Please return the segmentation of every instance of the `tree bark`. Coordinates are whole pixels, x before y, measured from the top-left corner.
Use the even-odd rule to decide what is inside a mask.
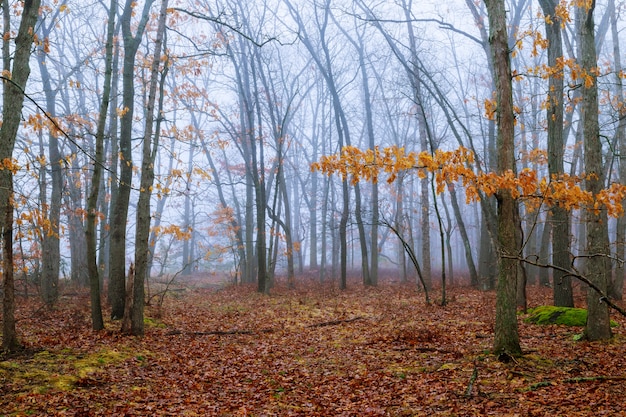
[[[48,153],[50,165],[51,189],[49,202],[42,200],[42,207],[47,208],[45,215],[49,221],[49,230],[44,232],[42,238],[42,270],[40,286],[42,300],[48,308],[52,308],[59,296],[60,237],[59,236],[63,181],[63,167],[64,161],[59,150],[58,136],[51,130],[48,135]],[[41,79],[45,96],[46,108],[49,115],[56,118],[56,89],[52,88],[49,72],[45,62],[46,58],[43,48],[39,47],[37,51],[37,61],[41,75]],[[48,27],[43,26],[39,35],[43,39],[48,37],[50,31]]]
[[[453,184],[448,184],[448,188],[450,195],[451,202],[457,225],[460,233],[464,248],[464,253],[470,276],[470,282],[473,288],[478,288],[479,284],[479,279],[473,257],[471,245],[462,215],[460,209],[455,188]]]
[[[498,205],[498,239],[499,265],[497,289],[495,333],[493,351],[502,358],[520,355],[521,351],[517,324],[516,303],[517,282],[519,269],[519,261],[502,256],[515,256],[520,254],[521,245],[519,233],[521,229],[517,203],[509,190],[500,189],[496,194]],[[503,174],[508,171],[515,171],[514,136],[514,119],[512,95],[512,83],[509,47],[507,40],[506,16],[504,0],[485,0],[489,18],[490,43],[496,75],[497,115],[497,134],[498,174]]]
[[[615,78],[615,95],[618,99],[620,103],[624,103],[624,95],[623,80],[620,74],[622,70],[620,44],[615,7],[615,0],[609,0],[609,7],[606,13],[611,16],[611,27],[613,43],[613,51]],[[622,109],[618,115],[619,119],[616,128],[616,136],[619,153],[619,179],[622,184],[626,184],[626,115]],[[616,243],[616,255],[618,259],[624,260],[626,256],[626,216],[623,215],[617,218],[615,241]],[[609,295],[618,300],[622,300],[623,296],[624,280],[626,269],[623,262],[617,262],[615,273],[609,291]],[[626,199],[622,201],[622,205],[626,207]]]
[[[143,139],[140,190],[136,213],[135,260],[135,271],[132,289],[131,328],[129,332],[133,335],[144,335],[144,308],[145,302],[144,295],[145,291],[144,284],[150,273],[148,269],[149,259],[149,241],[151,217],[151,206],[150,202],[154,180],[154,163],[159,145],[161,116],[162,112],[164,95],[163,91],[168,65],[167,58],[163,62],[163,68],[161,68],[162,56],[162,51],[165,47],[166,12],[168,7],[168,0],[162,0],[156,36],[154,43],[154,53],[151,66],[148,97],[145,116],[145,129]],[[159,99],[157,104],[157,94]]]
[[[21,348],[17,336],[15,317],[15,300],[13,250],[13,214],[14,210],[13,191],[13,153],[18,130],[21,122],[21,113],[25,95],[24,91],[30,74],[29,60],[40,6],[40,0],[24,0],[19,28],[15,41],[15,47],[12,68],[11,61],[10,37],[4,36],[2,46],[3,69],[10,74],[9,78],[3,77],[4,86],[2,114],[2,124],[0,128],[0,185],[0,230],[2,251],[3,305],[3,313],[2,350],[6,352],[13,352]],[[3,32],[8,35],[11,31],[10,24],[10,12],[8,0],[3,0],[2,4],[3,14]]]
[[[109,299],[112,319],[121,319],[124,314],[125,292],[125,272],[127,222],[132,182],[133,167],[132,154],[132,131],[133,123],[135,90],[134,83],[136,54],[148,21],[150,9],[155,0],[146,0],[135,35],[132,34],[131,25],[131,19],[134,12],[134,0],[127,0],[124,9],[121,19],[121,23],[124,47],[122,82],[123,89],[122,98],[123,113],[120,123],[119,156],[121,158],[117,197],[111,211],[111,237],[109,259],[110,266]]]
[[[593,0],[589,8],[579,8],[577,15],[580,20],[581,64],[582,69],[587,79],[582,79],[582,115],[584,142],[584,159],[586,176],[585,183],[585,188],[595,196],[604,188],[603,164],[598,115],[597,59],[595,43],[595,29],[594,18],[595,0]],[[609,259],[610,251],[608,235],[608,220],[606,208],[602,207],[596,210],[591,207],[586,212],[587,228],[587,277],[605,294],[611,274],[611,267]],[[605,340],[611,337],[610,319],[608,306],[598,295],[595,290],[589,287],[587,298],[588,317],[584,333],[589,340]]]
[[[103,86],[102,99],[99,114],[95,142],[95,151],[91,186],[87,202],[87,222],[85,234],[87,249],[86,260],[89,278],[92,326],[93,330],[102,330],[104,326],[101,304],[100,275],[97,259],[97,236],[96,227],[98,215],[98,206],[104,159],[104,139],[108,109],[110,101],[111,89],[114,33],[115,29],[115,17],[117,13],[117,0],[111,0],[108,16],[107,27],[107,37],[105,49],[105,76]]]
[[[563,110],[563,90],[564,84],[563,75],[560,70],[558,74],[550,74],[549,83],[549,89],[547,101],[548,163],[549,174],[552,179],[557,179],[564,174],[564,147],[563,124],[564,115]],[[569,216],[565,208],[555,205],[551,209],[550,219],[552,228],[552,251],[553,263],[563,268],[571,267],[570,254],[570,235]],[[558,4],[557,0],[539,0],[545,16],[551,16],[552,21],[545,20],[545,28],[548,42],[548,65],[552,68],[557,67],[557,60],[563,56],[561,29],[561,23],[555,11]],[[574,307],[571,277],[558,270],[553,270],[553,301],[555,306]]]

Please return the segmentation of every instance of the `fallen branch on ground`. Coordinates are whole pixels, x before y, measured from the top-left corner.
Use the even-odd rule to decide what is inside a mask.
[[[178,335],[215,335],[219,336],[224,335],[250,335],[260,333],[270,333],[274,332],[274,329],[247,330],[240,330],[218,331],[220,330],[212,331],[184,331],[175,329],[170,331],[165,334],[169,336]]]
[[[612,376],[598,375],[600,376],[581,377],[567,378],[562,382],[571,383],[590,382],[599,381],[622,381],[626,380],[626,376]]]
[[[626,380],[626,376],[615,376],[597,375],[599,376],[579,377],[575,377],[563,379],[561,382],[564,383],[574,383],[591,382],[614,381],[622,381]],[[530,390],[533,391],[539,388],[555,385],[559,382],[557,381],[541,381],[530,386]]]
[[[251,335],[259,333],[272,333],[277,330],[270,328],[269,329],[251,330],[230,330],[222,331],[224,330],[206,331],[183,331],[178,329],[174,329],[167,332],[166,335],[170,336],[177,335],[196,335],[200,336],[205,335],[215,335],[219,336],[232,335]],[[336,320],[313,324],[306,326],[308,328],[324,327],[329,326],[352,322],[364,319],[361,315],[353,318],[340,320]]]
[[[358,316],[353,318],[340,320],[334,320],[325,322],[317,323],[306,326],[308,328],[323,327],[335,325],[352,322],[364,319],[364,317],[360,316]]]
[[[465,392],[465,397],[470,397],[473,389],[474,384],[477,379],[478,375],[478,368],[475,362],[474,364],[474,368],[469,383]]]

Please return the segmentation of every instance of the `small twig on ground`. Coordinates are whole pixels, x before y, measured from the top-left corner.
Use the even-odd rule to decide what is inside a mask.
[[[220,330],[210,331],[184,331],[176,329],[171,330],[166,333],[167,336],[180,335],[215,335],[219,336],[228,335],[252,335],[260,333],[272,333],[277,330],[270,328],[269,329],[251,330],[230,330],[224,331]],[[347,323],[363,319],[364,317],[359,316],[349,319],[328,321],[326,322],[318,323],[306,326],[308,328],[322,327]]]
[[[478,375],[478,368],[475,362],[474,364],[474,368],[467,388],[465,392],[465,397],[470,397],[473,389],[474,383],[476,382]]]
[[[251,335],[259,333],[270,333],[274,332],[274,329],[247,330],[240,330],[218,331],[183,331],[176,329],[169,331],[165,334],[169,336],[178,335],[199,335],[197,336],[206,335],[215,335],[219,336],[224,335]]]
[[[308,328],[323,327],[335,325],[352,322],[364,319],[364,317],[360,316],[358,316],[353,318],[340,320],[334,320],[325,322],[317,323],[306,326]]]
[[[597,375],[599,376],[579,377],[575,377],[563,379],[561,382],[566,383],[574,383],[591,382],[614,381],[622,381],[626,380],[626,376],[615,376]],[[533,391],[539,388],[551,386],[557,384],[557,381],[541,381],[530,386],[530,390]]]
[[[580,377],[568,378],[562,381],[568,383],[590,382],[599,381],[621,381],[626,380],[626,376],[610,376],[598,375],[600,376]]]

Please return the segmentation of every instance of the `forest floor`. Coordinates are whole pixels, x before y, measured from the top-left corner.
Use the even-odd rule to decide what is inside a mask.
[[[348,290],[340,291],[331,283],[323,285],[307,280],[298,282],[296,291],[277,284],[270,297],[257,294],[253,286],[198,285],[197,281],[177,286],[158,309],[156,296],[147,310],[145,337],[121,336],[118,322],[108,322],[106,331],[91,332],[87,292],[73,290],[62,298],[54,311],[47,311],[34,299],[19,298],[18,331],[26,350],[20,354],[0,357],[0,416],[478,416],[626,416],[626,319],[613,313],[615,338],[609,342],[576,341],[581,327],[527,325],[520,314],[519,327],[524,356],[504,364],[491,354],[496,293],[460,287],[450,289],[448,305],[426,304],[414,285],[387,282],[370,289],[351,281]],[[551,303],[550,288],[529,287],[529,307]],[[584,297],[578,288],[577,304],[584,305]]]

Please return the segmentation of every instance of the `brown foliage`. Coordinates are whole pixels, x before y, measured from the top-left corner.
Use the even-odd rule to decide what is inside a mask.
[[[31,353],[23,356],[0,358],[0,411],[7,415],[87,416],[206,415],[329,416],[335,415],[446,416],[467,416],[618,415],[623,414],[625,318],[616,316],[615,339],[608,343],[575,342],[572,337],[583,329],[557,326],[535,326],[519,321],[524,356],[505,365],[489,354],[493,336],[494,294],[463,288],[452,288],[448,306],[426,305],[414,286],[386,283],[377,288],[365,288],[355,285],[343,293],[330,284],[324,285],[299,281],[297,291],[277,286],[271,296],[259,295],[252,286],[229,287],[219,290],[193,288],[164,300],[161,321],[148,320],[144,338],[124,337],[108,322],[108,331],[94,333],[89,328],[87,294],[63,301],[57,311],[38,311],[32,300],[22,300],[18,315],[21,338]],[[551,290],[531,287],[529,293],[530,306],[549,303]],[[48,382],[65,375],[66,385]]]

